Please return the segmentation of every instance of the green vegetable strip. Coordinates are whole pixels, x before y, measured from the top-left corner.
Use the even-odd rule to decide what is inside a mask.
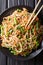
[[[1,24],[0,26],[0,36],[1,34]]]
[[[14,21],[13,25],[16,25],[17,23],[16,17],[14,17]]]
[[[0,31],[1,29],[1,34],[0,35],[2,36],[4,34],[3,27],[1,24],[1,28]]]
[[[18,12],[21,12],[21,9],[17,9]]]
[[[8,35],[10,34],[14,31],[11,29],[7,32],[6,37],[10,36]]]
[[[40,46],[39,45],[39,41],[36,40],[36,47]]]
[[[17,28],[19,31],[20,29],[20,31],[23,35],[25,32],[24,26],[23,28],[20,24]]]
[[[15,56],[17,54],[15,50],[12,50],[11,53],[13,53]]]
[[[39,28],[39,25],[37,21],[36,26],[36,30],[40,29]]]

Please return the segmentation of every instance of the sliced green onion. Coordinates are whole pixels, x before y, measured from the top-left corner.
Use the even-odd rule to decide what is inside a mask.
[[[36,30],[40,29],[39,28],[39,25],[37,21],[36,26]]]
[[[20,30],[21,29],[21,25],[18,25],[17,29]]]
[[[16,19],[16,17],[14,17],[14,21],[13,25],[16,25],[18,23]]]
[[[36,47],[40,46],[39,45],[39,41],[36,41]]]
[[[21,12],[21,9],[17,9],[18,12]]]
[[[3,29],[5,28],[1,25],[0,26],[0,35],[2,36],[4,33]]]
[[[1,34],[1,24],[0,26],[0,36]]]
[[[12,50],[11,53],[13,53],[15,56],[17,54],[15,50]]]
[[[23,26],[21,29],[21,33],[24,34],[25,32],[25,30]]]
[[[23,28],[20,24],[17,28],[19,31],[20,29],[20,31],[23,35],[25,32],[24,26]]]
[[[34,34],[34,28],[32,28],[31,33]]]

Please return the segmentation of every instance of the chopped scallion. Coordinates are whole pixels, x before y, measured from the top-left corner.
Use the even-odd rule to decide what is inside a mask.
[[[23,28],[20,24],[17,28],[19,31],[20,29],[20,31],[23,35],[25,32],[24,26]]]
[[[2,36],[4,33],[3,29],[4,29],[2,25],[0,25],[0,35]]]
[[[18,12],[21,12],[21,9],[17,9]]]
[[[14,17],[14,21],[13,25],[16,25],[17,23],[16,17]]]

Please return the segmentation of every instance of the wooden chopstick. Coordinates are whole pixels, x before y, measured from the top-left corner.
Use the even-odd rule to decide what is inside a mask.
[[[34,17],[31,21],[28,26],[30,26],[38,15],[43,8],[43,5],[42,5]]]
[[[25,27],[27,27],[27,26],[32,18],[37,8],[41,1],[42,0],[39,0],[36,6],[35,5],[35,9],[34,9],[32,14],[29,19]]]

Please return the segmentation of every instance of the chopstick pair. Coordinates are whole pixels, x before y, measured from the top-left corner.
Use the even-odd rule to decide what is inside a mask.
[[[41,1],[42,0],[39,0],[33,11],[33,12],[30,17],[25,27],[30,26],[38,15],[42,9],[43,7],[43,5],[42,5],[34,17],[33,16],[34,14],[35,13],[37,8]],[[33,17],[33,19],[31,18]],[[31,19],[32,19],[32,20],[31,21]]]
[[[42,9],[43,7],[43,5],[42,5],[34,17],[31,21],[29,25],[30,26],[38,15]]]

